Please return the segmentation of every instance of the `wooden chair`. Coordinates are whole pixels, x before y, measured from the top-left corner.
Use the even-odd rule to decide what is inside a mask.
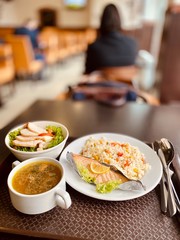
[[[58,60],[59,44],[59,40],[57,30],[49,29],[44,29],[39,35],[39,41],[44,47],[43,51],[45,58],[46,62],[48,65],[52,65],[57,63],[59,59]]]
[[[77,36],[73,31],[69,31],[69,30],[67,31],[60,31],[60,39],[63,39],[63,42],[61,42],[61,46],[59,47],[65,48],[67,52],[68,55],[71,56],[76,55],[78,53]]]
[[[96,40],[97,36],[97,30],[96,30],[92,28],[87,28],[85,31],[85,37],[87,44],[87,45],[92,43]]]
[[[69,31],[61,30],[55,27],[45,27],[42,31],[39,36],[40,42],[44,42],[47,46],[47,48],[45,48],[45,56],[48,64],[49,63],[53,63],[62,61],[71,56],[74,54],[74,45],[70,43],[69,45],[69,43],[71,39],[71,35],[67,33],[69,33]]]
[[[0,45],[0,105],[2,105],[2,96],[1,89],[3,85],[10,83],[12,83],[13,91],[14,89],[14,81],[15,72],[13,60],[12,53],[12,49],[10,45],[8,44],[4,44]]]
[[[39,60],[35,60],[35,57],[31,42],[28,36],[22,36],[10,35],[6,37],[6,41],[12,46],[13,56],[16,74],[19,76],[25,76],[32,77],[37,74],[40,73],[44,66],[44,65],[43,61]]]

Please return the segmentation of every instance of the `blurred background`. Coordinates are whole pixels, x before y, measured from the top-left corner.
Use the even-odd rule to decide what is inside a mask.
[[[4,127],[8,123],[31,104],[38,99],[61,99],[63,93],[67,91],[68,86],[78,83],[82,77],[84,70],[84,63],[86,54],[87,46],[93,42],[97,36],[97,31],[99,27],[101,14],[106,4],[113,3],[116,5],[120,13],[121,17],[123,32],[137,40],[139,49],[139,60],[143,66],[141,73],[138,80],[140,88],[153,95],[158,98],[161,104],[177,104],[180,99],[180,86],[179,82],[180,60],[180,0],[104,0],[28,0],[0,0],[0,128]],[[38,39],[40,46],[40,52],[44,57],[44,63],[40,59],[36,58],[31,42],[26,38],[17,38],[14,33],[17,28],[21,26],[28,19],[33,19],[37,21],[38,27]]]

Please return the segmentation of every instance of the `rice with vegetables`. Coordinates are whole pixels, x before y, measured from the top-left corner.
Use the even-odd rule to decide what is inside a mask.
[[[150,165],[145,161],[145,157],[144,156],[137,147],[133,146],[128,143],[114,141],[105,139],[106,138],[95,139],[91,136],[86,142],[82,149],[81,154],[86,157],[89,157],[103,163],[109,164],[114,166],[130,179],[139,180],[143,177],[146,172],[150,169]]]

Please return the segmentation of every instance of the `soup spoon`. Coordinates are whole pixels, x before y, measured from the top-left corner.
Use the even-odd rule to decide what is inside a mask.
[[[177,210],[174,193],[172,185],[173,185],[172,182],[170,172],[170,166],[172,162],[174,155],[172,151],[169,151],[170,148],[170,146],[169,141],[165,139],[161,139],[160,142],[161,148],[158,149],[158,154],[161,160],[163,167],[165,175],[168,190],[167,207],[168,213],[170,217],[171,217],[176,214]],[[166,151],[166,158],[164,152],[162,149],[169,149],[167,150]],[[171,153],[171,156],[169,153],[169,157],[167,157],[167,153],[168,151]]]

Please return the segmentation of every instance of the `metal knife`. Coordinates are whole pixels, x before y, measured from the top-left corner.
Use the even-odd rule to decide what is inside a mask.
[[[167,205],[168,193],[167,188],[165,184],[166,180],[164,174],[164,173],[163,171],[162,177],[160,181],[160,192],[161,196],[160,199],[161,203],[160,204],[161,210],[163,213],[167,213]],[[158,141],[155,141],[155,142],[150,145],[152,145],[152,149],[158,154],[158,150],[160,149],[160,145],[159,145]]]

